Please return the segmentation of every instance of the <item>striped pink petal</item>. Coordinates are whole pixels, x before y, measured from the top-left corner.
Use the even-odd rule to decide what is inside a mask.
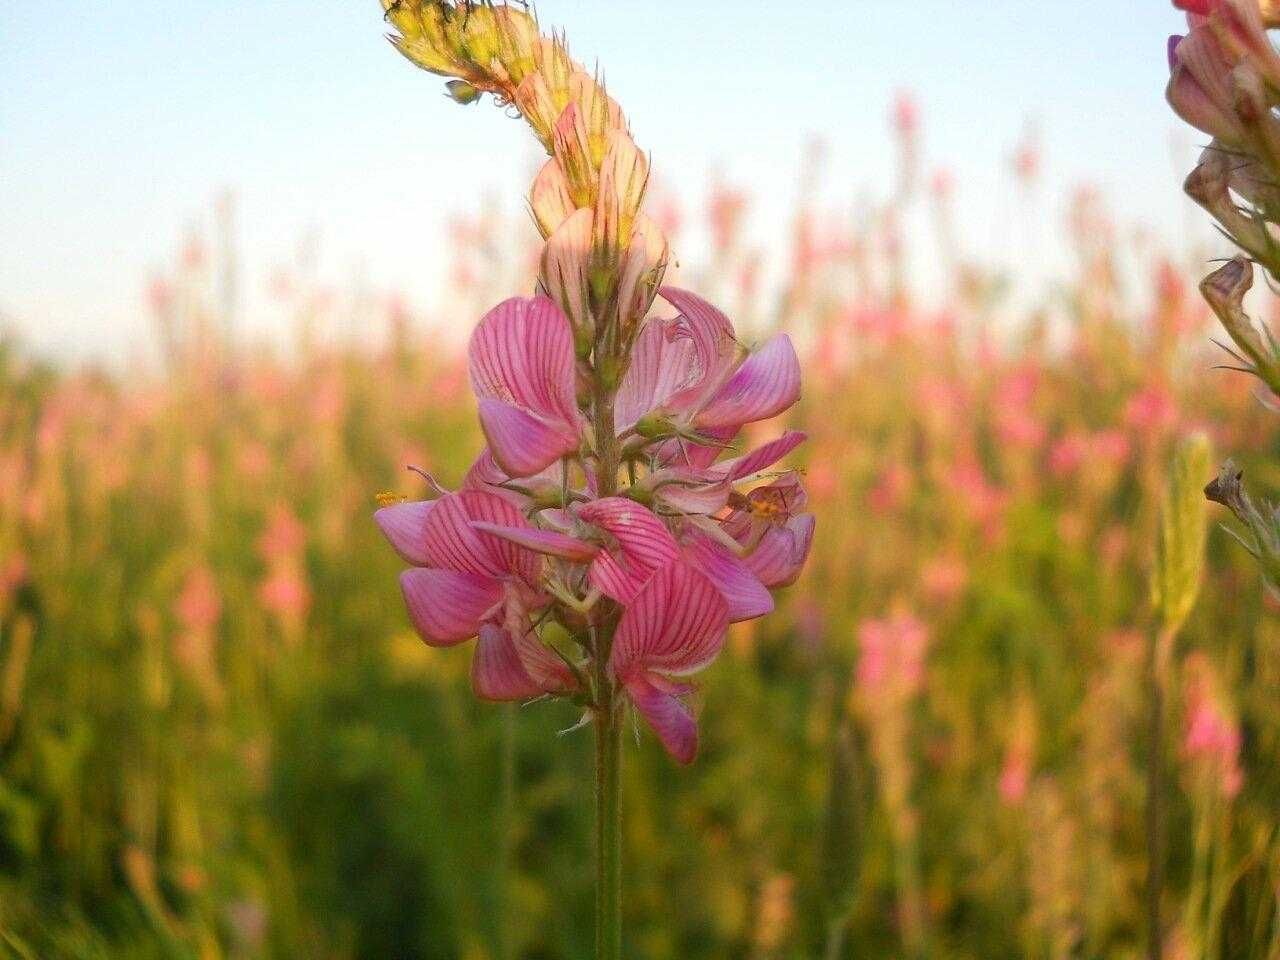
[[[473,574],[483,577],[498,578],[508,572],[502,559],[470,524],[471,518],[463,494],[450,494],[438,500],[423,524],[423,554],[427,566],[440,569]],[[472,491],[471,495],[501,500],[495,495]]]
[[[688,562],[701,572],[715,585],[727,603],[729,622],[738,622],[766,615],[774,609],[773,598],[758,578],[742,561],[723,545],[714,541],[704,533],[695,529],[684,539],[684,553]]]
[[[503,598],[502,586],[497,580],[476,574],[437,569],[413,568],[402,573],[399,580],[411,620],[424,641],[433,646],[451,646],[475,636],[485,615]]]
[[[593,585],[612,598],[624,604],[630,602],[659,567],[668,564],[679,556],[679,547],[663,522],[647,508],[627,498],[609,497],[587,503],[578,511],[581,519],[609,533],[617,542],[617,550],[602,550],[590,565],[589,576]]]
[[[715,427],[736,426],[773,417],[792,406],[800,397],[800,365],[790,338],[785,334],[778,334],[747,358],[696,417],[695,422],[699,427]]]
[[[426,520],[436,501],[418,501],[398,504],[376,510],[374,519],[384,535],[399,555],[410,564],[421,566],[427,565],[428,561],[424,549]]]
[[[800,431],[789,431],[779,437],[742,456],[713,465],[709,472],[717,475],[719,479],[732,483],[743,479],[772,465],[786,456],[807,439],[807,435]]]
[[[640,673],[634,675],[624,682],[629,698],[653,730],[668,753],[679,763],[689,766],[696,757],[698,746],[698,733],[696,721],[690,709],[683,699],[658,677]]]
[[[691,292],[673,287],[662,287],[660,296],[680,311],[680,316],[670,323],[666,335],[668,339],[686,339],[692,344],[693,368],[680,390],[664,398],[664,406],[671,410],[698,409],[726,379],[737,356],[737,343],[731,322],[720,310]]]
[[[745,565],[766,587],[775,588],[788,586],[797,580],[811,549],[815,527],[815,517],[811,514],[804,514],[790,518],[783,526],[769,527],[756,547],[744,560]]]
[[[477,698],[493,701],[524,700],[539,696],[545,691],[526,669],[510,633],[505,629],[494,624],[485,624],[480,630],[472,662],[472,686]]]
[[[576,451],[579,443],[577,434],[573,428],[551,421],[512,404],[488,398],[479,400],[478,410],[481,426],[497,464],[514,479],[536,474],[559,459]]]
[[[558,532],[526,526],[505,526],[479,522],[473,524],[473,528],[529,550],[578,563],[585,563],[594,558],[599,551],[598,546]]]
[[[498,464],[508,473],[525,477],[577,448],[580,419],[576,405],[573,338],[568,320],[552,300],[544,296],[529,299],[511,298],[487,313],[473,333],[469,350],[471,379],[481,407],[482,423]],[[523,441],[519,433],[532,430],[536,437]]]
[[[615,676],[624,681],[638,671],[674,675],[690,674],[708,665],[719,653],[728,623],[728,607],[726,601],[709,579],[686,562],[671,562],[657,570],[625,610],[617,628],[610,658],[610,666]]]
[[[464,490],[457,495],[472,529],[479,534],[479,539],[496,562],[497,568],[504,573],[517,575],[530,584],[536,582],[541,571],[541,561],[509,537],[496,537],[484,530],[485,526],[514,529],[521,528],[532,530],[519,509],[508,500],[496,493],[485,491]]]

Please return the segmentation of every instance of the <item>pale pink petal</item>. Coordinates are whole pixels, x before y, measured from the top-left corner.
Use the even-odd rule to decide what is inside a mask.
[[[793,405],[800,397],[800,364],[790,339],[786,334],[778,334],[747,358],[728,381],[717,392],[711,401],[697,416],[695,423],[701,427],[720,427],[743,424],[773,417]]]
[[[673,287],[664,287],[660,291],[661,296],[680,311],[680,316],[668,324],[667,339],[688,339],[692,345],[694,357],[693,371],[678,391],[663,398],[663,406],[671,410],[699,409],[727,377],[737,356],[737,344],[732,325],[726,316],[711,304],[691,292]]]
[[[427,565],[428,560],[424,551],[426,519],[434,506],[435,501],[418,501],[398,504],[382,508],[375,512],[374,519],[384,535],[399,555],[409,563],[419,566]]]
[[[789,586],[797,579],[811,549],[816,520],[812,514],[803,514],[792,518],[783,526],[769,528],[753,551],[744,560],[746,567],[753,572],[764,585],[771,588]]]
[[[728,622],[728,604],[709,579],[685,562],[672,562],[658,569],[625,610],[615,635],[609,664],[615,676],[624,680],[637,671],[679,675],[695,672],[713,661],[722,645]]]
[[[623,603],[628,603],[661,565],[668,564],[679,556],[679,547],[663,522],[647,508],[627,498],[611,497],[589,502],[578,511],[581,519],[609,533],[618,542],[618,550],[602,550],[591,564],[589,575],[592,583],[610,597]]]
[[[696,382],[701,375],[701,368],[692,339],[685,337],[668,337],[675,320],[650,319],[643,327],[634,345],[615,405],[615,418],[619,433],[628,430],[644,415],[660,407],[680,390]]]
[[[594,558],[599,551],[599,546],[558,532],[530,527],[513,527],[479,522],[472,524],[474,528],[529,550],[578,563],[585,563]]]
[[[533,476],[561,458],[577,451],[579,443],[577,434],[567,426],[548,421],[521,408],[495,399],[486,398],[479,401],[478,409],[481,426],[497,464],[513,478]]]
[[[419,633],[428,644],[439,646],[453,645],[477,635],[482,617],[503,598],[502,584],[492,578],[447,570],[415,568],[402,572],[400,579],[402,590],[411,620]]]
[[[724,546],[697,530],[693,530],[683,542],[686,559],[716,586],[727,603],[729,622],[738,622],[766,615],[774,609],[773,598],[753,572],[736,556]]]
[[[624,681],[629,698],[653,730],[668,753],[678,762],[684,765],[692,764],[698,749],[698,732],[696,722],[687,704],[678,696],[658,684],[655,678],[639,672]]]
[[[529,674],[508,631],[494,624],[485,624],[480,630],[472,662],[472,689],[480,699],[495,701],[526,700],[540,695],[545,691]]]

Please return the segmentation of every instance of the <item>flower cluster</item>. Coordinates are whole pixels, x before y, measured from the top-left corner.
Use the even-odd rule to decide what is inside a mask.
[[[491,700],[522,699],[546,694],[591,696],[589,658],[598,654],[605,597],[622,607],[607,667],[676,759],[689,763],[696,751],[696,728],[682,697],[691,689],[676,680],[705,666],[717,655],[727,624],[764,615],[774,607],[769,589],[792,583],[808,554],[814,527],[797,474],[767,472],[804,439],[792,431],[742,456],[718,458],[744,424],[773,417],[799,399],[799,364],[788,338],[780,334],[744,358],[725,315],[689,292],[664,287],[663,298],[680,310],[676,317],[645,322],[616,398],[616,438],[630,482],[615,495],[598,496],[592,437],[577,400],[572,328],[564,313],[547,297],[507,300],[484,317],[471,339],[470,368],[487,445],[457,493],[381,508],[375,518],[410,568],[401,579],[412,622],[428,644],[451,645],[479,636],[472,672],[476,695]],[[557,646],[555,636],[577,642]]]
[[[660,286],[669,255],[663,231],[640,211],[650,168],[631,136],[621,111],[599,82],[570,58],[561,39],[541,36],[528,13],[505,5],[383,0],[397,47],[419,66],[455,78],[449,92],[466,103],[487,92],[520,112],[550,155],[530,190],[530,209],[545,241],[537,295],[504,301],[485,315],[471,337],[468,366],[487,446],[456,493],[437,487],[435,499],[384,506],[375,517],[410,568],[401,579],[411,619],[428,644],[448,646],[478,637],[472,673],[476,695],[493,701],[555,696],[576,698],[601,724],[613,724],[619,703],[627,700],[643,715],[673,757],[686,764],[697,754],[697,732],[684,679],[716,658],[729,623],[762,616],[774,608],[770,590],[793,582],[809,552],[814,526],[797,473],[771,470],[805,438],[790,431],[746,454],[724,457],[745,425],[776,417],[800,399],[800,365],[789,337],[780,334],[747,352],[724,313],[688,291]],[[675,315],[648,318],[658,293]]]

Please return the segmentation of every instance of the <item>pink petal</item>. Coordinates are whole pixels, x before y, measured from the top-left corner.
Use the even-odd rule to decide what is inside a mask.
[[[419,633],[428,644],[435,646],[450,646],[475,636],[480,628],[480,621],[503,597],[502,585],[492,578],[447,570],[415,568],[403,572],[399,580],[411,620]]]
[[[598,527],[612,535],[618,542],[618,551],[601,551],[592,563],[589,574],[592,583],[607,595],[622,603],[628,603],[650,578],[653,571],[677,558],[679,554],[678,546],[663,522],[645,507],[632,500],[620,497],[610,497],[590,502],[578,510],[581,519]]]
[[[545,691],[529,674],[508,631],[494,624],[485,624],[480,630],[472,662],[472,686],[477,698],[493,701],[524,700],[539,696]]]
[[[723,545],[714,541],[704,533],[694,530],[685,541],[685,556],[692,565],[703,573],[715,585],[727,603],[729,623],[747,620],[769,614],[774,608],[773,598],[765,587],[744,563]]]
[[[498,463],[511,474],[524,475],[537,472],[561,454],[575,449],[580,419],[576,405],[573,337],[569,322],[551,299],[542,296],[531,299],[511,298],[487,313],[473,333],[469,350],[471,379],[484,416],[486,406],[490,408],[485,428]],[[540,436],[532,442],[520,442],[517,433],[530,428]],[[503,408],[514,410],[525,417],[502,413]]]
[[[787,334],[779,334],[768,341],[745,361],[696,418],[696,425],[703,427],[720,427],[748,423],[773,417],[793,405],[800,397],[800,365],[793,346]]]
[[[594,558],[599,551],[598,546],[558,532],[530,527],[512,527],[480,522],[472,524],[474,528],[530,550],[578,563],[585,563]]]
[[[737,344],[732,325],[726,316],[711,304],[691,292],[672,287],[662,287],[660,295],[680,311],[680,317],[671,323],[667,333],[668,339],[688,339],[692,344],[694,359],[694,372],[680,390],[664,399],[664,406],[674,410],[690,408],[698,410],[726,378],[737,355]]]
[[[426,520],[436,501],[418,501],[398,504],[377,510],[374,515],[375,521],[395,550],[406,561],[417,566],[427,565],[428,561],[424,549]]]
[[[684,561],[667,564],[655,572],[624,612],[616,632],[610,658],[610,666],[615,676],[625,680],[637,671],[678,675],[695,672],[713,661],[722,645],[728,622],[728,608],[725,600],[708,578]]]
[[[643,674],[636,674],[624,682],[629,698],[653,730],[668,753],[678,762],[684,765],[692,764],[698,749],[698,735],[697,724],[687,704],[677,696],[655,682],[656,678]]]
[[[482,577],[497,578],[508,572],[502,559],[470,525],[471,519],[462,494],[450,494],[438,500],[423,524],[423,555],[428,566],[445,570],[474,574]],[[478,496],[488,496],[498,499],[496,495],[471,492]]]
[[[811,549],[816,520],[812,514],[803,514],[792,518],[782,527],[770,527],[754,550],[745,558],[744,563],[765,586],[772,588],[788,586],[797,579]]]
[[[787,455],[807,439],[807,435],[799,431],[788,431],[780,437],[742,456],[713,465],[712,470],[721,475],[723,480],[731,483],[741,480],[770,466]]]
[[[519,508],[495,492],[471,490],[464,490],[457,495],[473,531],[479,532],[479,538],[496,562],[498,569],[505,573],[517,575],[530,584],[535,583],[541,571],[541,561],[510,538],[495,537],[483,530],[486,525],[506,529],[531,528]]]
[[[619,433],[628,430],[644,415],[660,407],[678,391],[697,381],[702,373],[692,340],[687,337],[672,338],[667,335],[676,321],[651,319],[643,327],[633,347],[627,372],[624,376],[615,405],[615,416]]]
[[[579,444],[577,433],[567,426],[548,421],[511,404],[488,398],[479,400],[478,410],[482,428],[497,464],[513,478],[527,477],[538,473],[559,459],[576,451]]]

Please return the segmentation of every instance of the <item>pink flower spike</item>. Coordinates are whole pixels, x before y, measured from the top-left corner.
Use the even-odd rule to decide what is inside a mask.
[[[694,422],[701,427],[735,426],[776,416],[797,402],[800,396],[800,365],[791,340],[786,334],[779,334],[768,341],[745,361],[697,416]]]
[[[599,546],[558,532],[530,527],[515,527],[479,522],[472,524],[476,530],[501,538],[529,550],[577,563],[590,562],[599,552]]]
[[[396,552],[408,563],[419,566],[427,565],[428,561],[424,552],[426,519],[434,506],[436,501],[418,501],[398,504],[376,510],[374,517],[375,521]]]
[[[617,550],[602,550],[589,567],[589,576],[593,585],[618,602],[628,604],[645,585],[656,570],[679,558],[679,547],[663,522],[647,508],[627,498],[609,497],[586,504],[579,511],[580,518],[608,533],[617,541]]]
[[[573,339],[569,323],[558,307],[546,296],[531,299],[511,298],[485,315],[470,340],[470,367],[472,383],[479,401],[481,423],[497,464],[512,477],[530,476],[578,449],[581,423],[576,404]]]

